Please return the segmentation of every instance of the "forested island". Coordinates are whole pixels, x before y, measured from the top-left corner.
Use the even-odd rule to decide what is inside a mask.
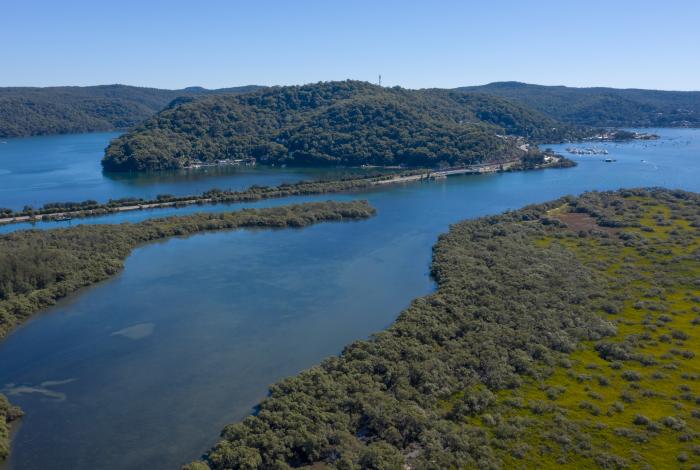
[[[0,87],[0,138],[103,131],[126,129],[140,123],[179,97],[193,97],[216,93],[227,93],[232,94],[248,92],[260,88],[256,86],[246,86],[214,90],[193,87],[177,90],[170,90],[119,85],[104,85],[84,87]]]
[[[432,273],[439,287],[434,294],[415,300],[388,330],[349,345],[340,356],[329,358],[320,365],[275,384],[254,415],[223,429],[220,442],[200,461],[185,466],[189,470],[211,469],[354,468],[380,469],[505,468],[692,468],[700,463],[700,358],[700,295],[700,194],[660,189],[589,193],[454,225],[434,246]]]
[[[533,143],[582,137],[591,133],[547,117],[538,112],[500,98],[445,90],[409,90],[396,87],[388,88],[357,81],[343,81],[297,86],[273,87],[239,95],[214,95],[192,100],[181,100],[114,140],[106,150],[102,166],[109,171],[131,171],[175,169],[205,163],[253,158],[264,164],[326,166],[358,166],[362,165],[435,167],[485,163],[523,158],[539,151]]]
[[[607,88],[603,87],[579,88],[560,86],[546,86],[514,82],[497,82],[485,85],[457,88],[467,93],[480,93],[505,98],[539,111],[549,117],[571,124],[598,127],[700,127],[700,91],[673,91]]]

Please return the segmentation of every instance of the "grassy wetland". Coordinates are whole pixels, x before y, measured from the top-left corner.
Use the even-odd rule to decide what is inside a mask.
[[[596,273],[603,300],[599,314],[616,327],[614,335],[595,341],[584,341],[541,378],[527,378],[519,389],[497,393],[493,407],[502,427],[510,422],[527,422],[525,435],[512,445],[507,445],[498,452],[503,461],[516,467],[520,463],[555,466],[566,464],[577,467],[598,465],[607,468],[637,467],[642,468],[696,468],[700,460],[700,315],[700,244],[697,197],[680,198],[662,190],[616,198],[601,197],[573,205],[565,204],[547,212],[556,220],[593,231],[562,235],[567,229],[553,229],[535,241],[541,247],[557,246],[574,253],[576,259]],[[498,426],[488,426],[490,432],[498,433]]]
[[[700,196],[694,193],[653,189],[590,193],[454,225],[435,245],[432,270],[439,287],[434,294],[415,300],[390,328],[366,341],[351,343],[341,355],[275,385],[254,416],[224,428],[221,441],[200,461],[187,468],[371,468],[375,469],[490,468],[697,468],[700,463],[700,298]]]

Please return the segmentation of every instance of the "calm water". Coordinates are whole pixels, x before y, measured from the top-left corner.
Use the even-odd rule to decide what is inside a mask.
[[[93,133],[87,134],[7,139],[0,146],[0,207],[19,209],[27,205],[39,207],[48,202],[80,201],[92,199],[104,202],[111,198],[134,197],[153,198],[159,194],[187,195],[200,193],[214,187],[225,189],[244,189],[254,184],[275,186],[285,182],[290,183],[323,175],[324,171],[308,169],[267,169],[239,167],[223,167],[151,173],[103,173],[100,162],[105,146],[119,133]]]
[[[700,130],[659,130],[665,139],[657,142],[606,145],[616,163],[604,163],[601,157],[579,157],[577,168],[470,177],[454,177],[440,182],[411,184],[360,194],[378,208],[378,216],[368,221],[323,224],[299,230],[241,231],[205,234],[148,245],[134,251],[121,275],[68,299],[16,330],[0,347],[0,387],[28,412],[14,442],[12,466],[17,469],[172,468],[195,458],[215,442],[222,425],[244,417],[265,394],[269,384],[341,351],[344,345],[386,327],[411,300],[434,289],[428,274],[431,246],[452,222],[593,189],[659,185],[700,191]],[[139,212],[86,220],[92,222],[134,221],[173,211]],[[345,199],[359,196],[345,194],[292,200]],[[232,208],[221,205],[185,209],[218,211]],[[107,142],[91,136],[96,154]],[[256,205],[282,204],[287,201],[265,201]]]

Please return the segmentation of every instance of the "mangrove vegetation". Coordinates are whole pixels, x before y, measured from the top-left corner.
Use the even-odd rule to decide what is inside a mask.
[[[432,271],[439,288],[434,294],[415,300],[387,330],[347,346],[341,355],[272,386],[269,395],[248,418],[223,429],[220,442],[200,461],[185,466],[188,470],[316,468],[362,469],[531,468],[698,468],[700,456],[700,195],[681,191],[642,189],[589,193],[455,225],[435,244]]]
[[[70,217],[83,217],[98,216],[128,210],[149,209],[161,207],[180,207],[191,204],[204,204],[254,202],[258,200],[364,190],[380,184],[431,179],[435,174],[429,169],[390,169],[388,170],[368,170],[365,174],[359,175],[351,173],[345,176],[339,175],[331,179],[285,183],[272,187],[268,186],[254,185],[242,191],[228,190],[213,188],[200,194],[179,196],[161,194],[150,200],[135,197],[112,199],[104,203],[93,200],[87,200],[79,202],[50,202],[38,208],[27,205],[18,211],[8,208],[0,208],[0,223],[31,222],[42,220],[60,220]],[[549,168],[567,168],[577,165],[574,161],[553,153],[536,151],[524,154],[519,162],[508,162],[508,167],[495,165],[491,171],[510,171]],[[476,173],[482,170],[475,166],[472,171]]]
[[[31,315],[82,288],[109,278],[122,270],[124,262],[134,248],[145,243],[176,236],[185,236],[206,231],[246,228],[299,228],[325,221],[359,220],[373,216],[376,211],[365,201],[336,202],[328,201],[258,209],[245,209],[235,212],[178,216],[149,220],[134,224],[126,223],[115,225],[81,225],[70,228],[19,231],[0,236],[0,340]],[[21,416],[19,408],[13,406],[0,393],[0,462],[9,455],[9,423]]]
[[[14,327],[39,310],[53,304],[59,299],[81,288],[109,278],[122,269],[124,261],[134,248],[141,244],[174,236],[182,236],[205,231],[257,227],[279,228],[286,227],[303,227],[320,221],[352,220],[370,217],[376,212],[366,201],[337,202],[329,201],[258,209],[244,209],[234,212],[199,214],[152,219],[137,223],[79,225],[74,227],[46,230],[23,230],[0,236],[0,339],[7,335]]]
[[[22,412],[19,407],[11,405],[3,394],[0,394],[0,463],[8,457],[10,450],[10,440],[11,426],[12,422],[16,420],[22,416]]]
[[[227,189],[213,188],[200,194],[179,196],[161,194],[150,200],[132,197],[111,199],[104,203],[93,200],[87,200],[79,202],[52,202],[36,208],[28,205],[17,211],[7,208],[0,208],[0,219],[6,219],[5,222],[13,222],[17,217],[22,221],[60,218],[64,216],[77,217],[98,216],[121,211],[127,208],[179,207],[188,204],[253,202],[265,199],[271,199],[295,196],[313,195],[367,189],[376,183],[398,177],[415,175],[426,172],[414,170],[395,172],[371,172],[364,175],[353,175],[324,180],[302,181],[294,183],[283,183],[277,186],[254,185],[244,190],[238,191]]]

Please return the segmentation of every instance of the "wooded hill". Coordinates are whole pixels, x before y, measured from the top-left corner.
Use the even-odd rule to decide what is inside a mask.
[[[439,287],[435,293],[415,300],[388,330],[347,346],[341,355],[274,385],[253,416],[223,429],[220,441],[203,461],[187,465],[186,470],[322,468],[391,470],[469,468],[696,468],[700,461],[700,299],[700,194],[654,189],[595,192],[454,225],[435,245],[432,270]]]
[[[0,87],[0,138],[127,129],[141,123],[179,97],[201,97],[213,94],[234,94],[250,92],[263,88],[255,85],[212,90],[196,87],[174,90],[169,90],[118,85],[83,87]],[[498,82],[487,85],[457,88],[453,91],[484,94],[505,98],[526,107],[540,112],[552,119],[571,124],[598,127],[700,127],[700,92],[688,92],[603,88],[580,88],[532,85],[518,82]],[[450,94],[450,90],[429,90],[434,94]],[[520,119],[521,109],[511,118]]]
[[[700,127],[700,91],[687,92],[632,89],[598,88],[577,88],[561,86],[547,86],[527,84],[518,82],[497,82],[481,86],[463,87],[456,90],[471,93],[479,93],[506,98],[541,112],[551,118],[578,125],[601,127]]]
[[[496,159],[515,158],[525,153],[517,148],[524,143],[504,136],[517,136],[534,141],[557,140],[576,135],[577,129],[559,123],[537,112],[498,98],[440,90],[409,90],[398,88],[385,88],[364,82],[344,81],[263,89],[249,94],[210,96],[169,107],[112,142],[107,149],[103,163],[105,170],[157,170],[179,168],[193,163],[254,157],[265,163],[305,165],[390,165],[429,166],[487,162]]]
[[[129,128],[141,122],[166,106],[173,100],[179,97],[201,96],[214,93],[244,93],[260,87],[254,86],[247,86],[215,90],[194,87],[177,90],[169,90],[118,85],[105,85],[84,87],[10,87],[0,88],[0,138],[115,130]]]

